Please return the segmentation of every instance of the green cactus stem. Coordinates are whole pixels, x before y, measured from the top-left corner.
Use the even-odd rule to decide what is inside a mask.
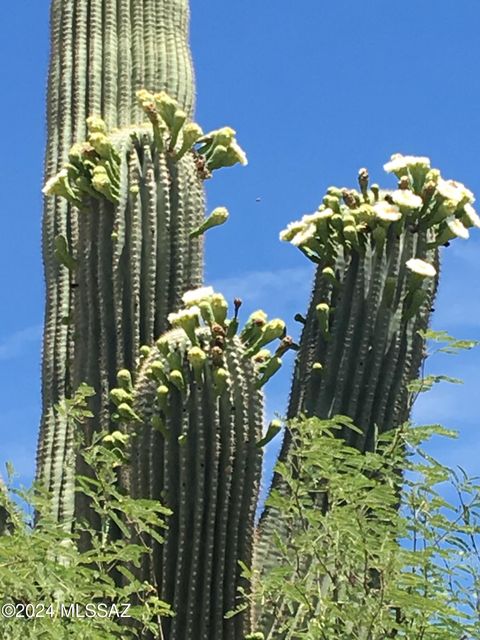
[[[136,98],[136,92],[145,87],[155,91],[166,91],[175,98],[188,117],[192,116],[195,96],[194,76],[189,46],[189,0],[89,0],[51,0],[51,43],[47,106],[47,146],[45,162],[45,176],[47,180],[58,173],[63,165],[73,144],[86,139],[86,117],[92,114],[103,118],[109,129],[143,123],[145,116]],[[79,232],[76,212],[64,198],[46,198],[43,221],[43,254],[46,284],[46,304],[43,348],[42,393],[43,407],[37,455],[37,479],[51,491],[58,517],[71,517],[71,506],[67,508],[59,498],[66,479],[65,451],[71,448],[73,433],[68,432],[65,422],[53,408],[72,393],[71,363],[73,359],[74,327],[66,320],[72,316],[77,288],[75,274],[55,256],[55,239],[63,235],[69,248],[76,246]]]
[[[429,159],[396,154],[385,166],[386,171],[395,174],[398,180],[397,190],[380,190],[376,184],[369,189],[367,170],[362,169],[359,174],[360,191],[330,188],[317,212],[289,225],[279,237],[299,248],[317,267],[311,301],[306,318],[302,318],[303,328],[287,415],[290,419],[301,414],[326,418],[343,415],[351,418],[360,432],[344,427],[338,433],[351,445],[363,451],[375,449],[377,435],[399,426],[408,419],[411,406],[409,383],[417,377],[424,355],[423,333],[428,327],[439,276],[439,247],[454,238],[468,238],[470,226],[480,227],[480,219],[472,207],[473,194],[460,183],[443,179],[437,169],[431,169]],[[256,568],[262,573],[275,563],[273,536],[280,532],[274,509],[267,509],[261,519],[256,557]],[[280,461],[288,458],[290,440],[287,430],[280,455]],[[276,474],[271,487],[282,490],[282,482]],[[264,630],[273,622],[269,616],[263,616]]]
[[[117,405],[115,418],[124,423],[117,403],[126,400],[138,419],[131,420],[128,430],[132,440],[131,465],[127,489],[133,496],[160,500],[173,511],[164,546],[153,541],[155,556],[154,567],[143,566],[140,579],[155,579],[161,598],[172,603],[176,616],[167,626],[165,637],[175,640],[243,640],[249,624],[248,615],[239,615],[227,620],[224,615],[237,606],[237,588],[242,585],[239,561],[251,565],[254,520],[262,463],[261,443],[263,424],[263,400],[259,382],[263,378],[262,365],[247,354],[252,342],[247,336],[229,335],[229,328],[236,318],[227,319],[227,305],[224,299],[208,287],[184,295],[185,309],[168,317],[173,328],[159,338],[147,357],[141,359],[132,396],[127,398],[120,387],[110,393],[113,403]]]
[[[78,242],[70,251],[63,236],[56,239],[57,255],[75,270],[76,292],[73,317],[65,320],[73,325],[74,340],[72,374],[74,386],[86,382],[98,392],[90,405],[95,416],[87,429],[87,439],[93,429],[109,429],[109,391],[115,383],[115,374],[120,368],[133,369],[141,345],[153,343],[154,338],[167,329],[167,314],[179,307],[182,295],[188,287],[201,285],[202,276],[202,241],[191,232],[205,225],[204,216],[203,169],[198,169],[198,159],[204,156],[194,145],[185,151],[184,128],[185,118],[177,103],[165,93],[153,94],[141,90],[138,98],[151,123],[110,133],[104,121],[97,117],[87,119],[88,136],[86,142],[73,145],[64,168],[47,182],[44,190],[47,195],[66,198],[78,211],[77,224]],[[60,485],[60,515],[70,511],[73,498],[73,486],[70,480]],[[83,499],[78,496],[76,512],[85,515]],[[187,135],[193,141],[188,128]]]

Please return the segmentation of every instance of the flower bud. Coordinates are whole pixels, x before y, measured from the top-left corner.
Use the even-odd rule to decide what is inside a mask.
[[[177,369],[170,372],[169,377],[170,382],[181,392],[184,393],[186,389],[184,377],[181,371]]]
[[[216,392],[221,395],[226,391],[228,384],[229,378],[228,373],[223,367],[213,369],[213,378]]]
[[[111,142],[107,136],[103,133],[96,132],[89,135],[89,142],[95,150],[100,157],[104,159],[109,159],[112,153],[113,148]]]
[[[166,379],[165,366],[161,360],[154,360],[150,365],[150,369],[155,379],[159,382],[164,382]]]
[[[319,303],[316,307],[316,314],[319,327],[320,331],[324,338],[328,337],[329,329],[329,324],[330,308],[327,303]]]
[[[171,131],[174,125],[175,115],[178,108],[178,103],[171,97],[167,93],[162,91],[153,95],[155,105],[161,117]]]
[[[118,370],[117,377],[117,383],[120,388],[124,389],[129,392],[133,391],[132,377],[130,371],[126,369]]]
[[[224,207],[217,207],[211,214],[199,227],[190,233],[190,237],[194,238],[199,236],[206,232],[207,230],[217,226],[223,225],[229,218],[229,214],[228,210]]]
[[[139,350],[140,356],[140,357],[142,360],[146,358],[150,355],[151,351],[151,347],[147,345],[144,345],[140,347],[140,352]]]
[[[182,157],[190,150],[203,135],[203,131],[199,125],[195,123],[188,123],[183,127],[182,132],[183,136],[181,146],[175,157],[177,161]]]
[[[121,403],[117,408],[118,415],[120,416],[121,420],[132,422],[141,422],[140,418],[131,407],[128,403]]]
[[[133,400],[132,394],[123,388],[115,388],[110,391],[109,396],[111,400],[117,407],[124,403],[131,404]]]
[[[71,271],[76,270],[77,262],[69,252],[68,242],[65,236],[61,235],[57,235],[54,240],[55,252],[54,250],[55,256],[59,263],[63,265]]]
[[[116,430],[109,434],[108,434],[102,438],[102,441],[107,444],[113,444],[126,445],[129,440],[129,436],[121,431]]]
[[[194,346],[188,351],[187,356],[189,362],[194,372],[197,382],[201,383],[201,376],[207,357],[204,351],[200,347]]]
[[[219,294],[213,294],[211,301],[211,306],[213,313],[216,322],[222,325],[224,324],[227,316],[228,310],[228,305],[223,295]]]
[[[200,324],[200,310],[198,306],[192,306],[175,313],[168,314],[168,322],[174,327],[183,329],[190,340],[195,345],[197,341],[196,334],[196,330]]]
[[[281,421],[277,419],[273,419],[270,423],[266,432],[262,439],[255,444],[259,448],[263,448],[281,431],[282,425]]]
[[[262,373],[256,384],[256,388],[259,389],[263,387],[277,371],[281,368],[282,364],[281,358],[277,356],[273,356],[264,366],[263,364],[261,371]]]
[[[88,132],[91,134],[99,133],[100,134],[107,134],[107,127],[105,121],[101,118],[97,116],[91,116],[87,118],[86,123]]]
[[[164,385],[160,385],[156,391],[156,398],[159,405],[162,411],[166,412],[168,408],[168,400],[170,392],[168,386]]]

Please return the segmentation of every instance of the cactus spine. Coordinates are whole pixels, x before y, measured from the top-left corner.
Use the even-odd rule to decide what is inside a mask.
[[[240,336],[236,336],[239,301],[236,302],[235,316],[227,321],[227,305],[223,297],[206,288],[185,294],[186,309],[169,317],[174,328],[159,338],[154,348],[142,348],[141,362],[133,388],[126,370],[119,373],[119,387],[112,391],[112,399],[117,405],[117,420],[130,422],[132,445],[129,484],[129,492],[135,496],[162,500],[172,511],[165,544],[159,545],[153,541],[157,561],[154,567],[142,567],[141,578],[158,584],[161,597],[172,603],[177,616],[166,625],[166,636],[174,640],[197,638],[207,640],[243,639],[249,621],[245,615],[226,620],[225,614],[236,607],[237,588],[241,585],[239,561],[251,565],[254,517],[262,464],[263,399],[260,389],[274,372],[285,342],[279,345],[276,354],[268,354],[262,347],[283,337],[286,326],[279,320],[267,321],[263,313],[249,321]]]

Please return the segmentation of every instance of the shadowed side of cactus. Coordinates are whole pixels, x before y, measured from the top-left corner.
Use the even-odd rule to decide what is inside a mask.
[[[98,392],[90,404],[93,416],[86,429],[87,442],[93,429],[108,429],[110,424],[109,391],[115,383],[116,372],[122,368],[134,369],[140,345],[150,343],[167,328],[167,314],[179,307],[184,290],[201,283],[203,267],[202,233],[211,226],[225,221],[229,213],[221,207],[205,220],[203,182],[216,169],[246,160],[234,137],[234,131],[226,128],[204,135],[197,123],[186,122],[186,115],[168,95],[140,91],[138,97],[151,123],[134,128],[122,129],[109,134],[104,121],[94,117],[88,118],[88,141],[73,146],[64,169],[45,185],[47,193],[64,197],[78,209],[78,243],[70,248],[64,235],[56,238],[56,258],[69,268],[75,277],[76,297],[73,312],[64,322],[73,325],[74,355],[72,374],[74,386],[85,382]],[[61,467],[63,475],[59,487],[59,516],[65,517],[71,508],[73,499],[72,464]],[[85,515],[84,499],[78,496],[76,514]]]
[[[4,505],[7,505],[6,501],[8,500],[8,492],[3,480],[0,475],[0,535],[2,535],[7,531],[8,525],[8,512]]]
[[[51,46],[47,106],[48,134],[45,167],[46,180],[57,174],[66,160],[72,144],[85,139],[87,115],[102,116],[109,128],[126,126],[144,121],[145,117],[136,98],[136,92],[144,87],[157,91],[165,90],[175,98],[188,116],[192,116],[194,100],[194,79],[188,40],[189,9],[187,0],[76,0],[53,0],[51,6]],[[57,236],[65,237],[70,247],[76,246],[79,232],[76,213],[66,199],[50,198],[45,201],[43,224],[43,255],[46,283],[46,304],[43,349],[42,390],[42,416],[37,456],[37,478],[53,493],[55,503],[61,490],[63,470],[68,465],[65,451],[70,449],[72,435],[53,407],[72,393],[71,363],[73,359],[74,327],[64,319],[71,316],[75,303],[76,283],[71,271],[55,258]],[[61,506],[59,516],[71,516],[71,507],[66,514]]]
[[[444,180],[438,170],[431,169],[428,158],[395,155],[384,168],[398,177],[398,189],[384,192],[375,185],[369,188],[367,171],[363,168],[359,174],[360,191],[330,188],[317,212],[291,224],[281,235],[281,239],[290,242],[318,265],[310,304],[306,317],[298,316],[304,327],[296,363],[288,413],[289,419],[302,414],[324,418],[344,415],[352,419],[359,432],[345,427],[338,434],[351,445],[361,450],[374,450],[377,435],[399,426],[408,419],[411,407],[410,383],[417,377],[424,357],[424,334],[428,326],[438,282],[439,248],[457,237],[468,238],[468,227],[480,226],[480,219],[472,208],[473,194],[460,183]],[[263,573],[276,563],[274,535],[283,535],[274,509],[266,509],[261,519],[256,556],[257,569]],[[287,430],[280,455],[280,461],[288,458],[290,440]],[[271,488],[282,490],[282,480],[275,474]],[[264,631],[274,623],[269,616],[263,616]]]
[[[228,321],[226,300],[208,287],[185,294],[186,309],[169,317],[174,329],[164,334],[152,349],[142,348],[142,361],[133,387],[127,371],[119,372],[119,387],[112,392],[112,400],[117,406],[117,420],[133,421],[130,430],[132,442],[131,467],[126,489],[134,496],[161,500],[172,512],[164,545],[152,541],[155,550],[153,566],[143,566],[140,577],[158,585],[160,597],[173,605],[176,617],[165,625],[165,637],[171,640],[243,640],[249,621],[244,613],[227,620],[224,615],[237,606],[237,589],[242,586],[240,561],[251,567],[254,519],[262,465],[263,400],[261,388],[281,365],[281,355],[290,345],[290,339],[284,338],[285,326],[279,319],[268,322],[264,313],[258,312],[252,316],[241,333],[237,337],[239,300],[235,305],[235,316]],[[268,344],[283,338],[273,355],[265,349]]]

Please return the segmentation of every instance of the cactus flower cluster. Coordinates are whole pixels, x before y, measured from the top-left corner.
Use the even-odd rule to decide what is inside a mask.
[[[59,173],[50,178],[43,189],[44,195],[64,197],[74,207],[88,210],[91,198],[99,199],[104,198],[116,205],[120,202],[121,192],[121,156],[119,152],[124,145],[126,136],[136,141],[153,130],[153,138],[157,152],[161,153],[165,152],[177,162],[188,152],[193,152],[201,178],[211,177],[212,171],[239,163],[245,165],[247,161],[246,155],[236,140],[234,130],[227,126],[204,135],[200,125],[187,121],[187,116],[174,99],[164,92],[154,94],[142,89],[138,94],[138,99],[152,126],[146,124],[139,127],[108,132],[106,124],[100,117],[92,116],[86,120],[88,136],[86,142],[74,144],[68,153],[68,161]]]
[[[418,232],[428,232],[427,248],[435,248],[455,238],[468,238],[470,226],[480,227],[480,218],[472,206],[474,199],[473,195],[463,184],[442,178],[439,170],[430,168],[429,158],[395,155],[384,166],[386,171],[395,175],[399,182],[396,190],[382,190],[374,183],[369,189],[369,177],[366,168],[359,171],[359,190],[330,187],[317,211],[289,224],[280,234],[280,239],[297,247],[313,262],[329,265],[324,269],[331,269],[340,251],[347,254],[353,251],[364,252],[369,244],[381,255],[390,227],[397,236],[405,231]]]

